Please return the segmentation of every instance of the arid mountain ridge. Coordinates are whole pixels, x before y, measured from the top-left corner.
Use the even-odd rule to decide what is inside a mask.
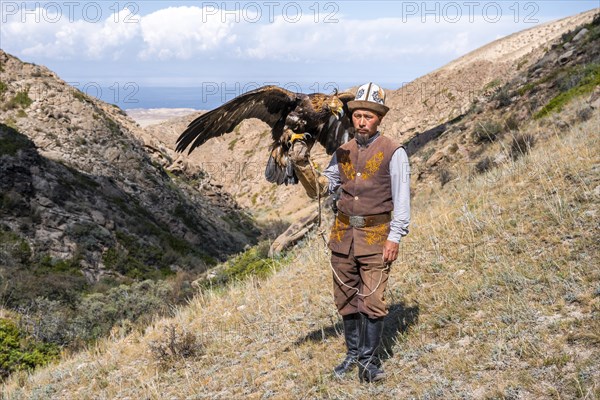
[[[501,87],[532,66],[555,41],[574,27],[591,21],[595,11],[593,10],[578,15],[547,23],[499,39],[397,89],[387,88],[387,102],[391,110],[383,121],[381,131],[405,144],[412,143],[411,155],[428,141],[449,129],[447,122],[464,115],[478,102],[485,103],[499,91]],[[162,147],[175,162],[170,168],[192,172],[202,169],[207,172],[206,182],[222,186],[241,206],[250,210],[259,219],[283,219],[290,222],[304,216],[317,206],[305,196],[303,189],[299,185],[291,187],[270,185],[263,177],[270,141],[270,127],[258,120],[248,120],[239,125],[234,131],[221,137],[210,140],[191,154],[181,156],[172,152],[176,139],[190,121],[202,113],[198,112],[188,116],[175,118],[159,124],[146,127],[141,134],[141,139],[153,147]],[[423,157],[422,152],[411,157],[412,175],[421,179],[414,181],[415,191],[438,184],[438,162],[443,161],[451,165],[463,163],[474,164],[472,156],[480,151],[479,146],[466,139],[450,154],[438,144],[437,153],[431,157]],[[323,168],[330,159],[320,146],[315,146],[312,155],[313,160]]]

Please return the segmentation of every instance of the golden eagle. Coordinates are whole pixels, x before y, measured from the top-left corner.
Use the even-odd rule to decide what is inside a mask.
[[[177,140],[176,152],[182,152],[190,145],[188,154],[211,138],[231,132],[242,121],[249,118],[257,118],[270,125],[273,141],[265,173],[266,179],[270,182],[279,184],[298,183],[287,154],[293,140],[299,137],[306,141],[309,151],[317,140],[325,149],[327,154],[331,154],[342,144],[354,136],[347,106],[347,102],[354,99],[354,94],[347,92],[334,92],[331,96],[320,93],[309,94],[295,93],[276,86],[265,86],[239,96],[219,107],[200,116],[191,122]]]

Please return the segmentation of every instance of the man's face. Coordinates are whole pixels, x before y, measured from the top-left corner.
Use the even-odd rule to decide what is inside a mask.
[[[358,109],[353,112],[352,116],[352,120],[354,128],[356,133],[370,137],[374,135],[377,131],[377,129],[381,121],[380,117],[375,113],[371,111],[362,109]]]

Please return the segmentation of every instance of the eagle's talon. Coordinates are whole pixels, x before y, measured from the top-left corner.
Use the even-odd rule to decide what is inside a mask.
[[[293,163],[303,163],[309,159],[310,151],[307,142],[304,140],[297,140],[293,142],[288,152],[289,158]]]
[[[293,134],[292,134],[288,142],[290,143],[290,147],[297,141],[299,140],[304,141],[308,138],[306,136],[307,134],[309,139],[311,136],[310,134],[300,133],[295,133]]]

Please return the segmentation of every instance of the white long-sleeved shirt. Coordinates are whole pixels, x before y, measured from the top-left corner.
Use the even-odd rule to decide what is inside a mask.
[[[400,147],[393,153],[389,166],[391,178],[392,200],[394,208],[392,220],[390,224],[390,232],[387,239],[398,244],[402,237],[407,235],[409,231],[410,215],[410,167],[408,157],[404,148]],[[329,179],[329,185],[328,189],[330,193],[334,193],[340,186],[341,182],[336,154],[334,154],[328,166],[322,174]],[[378,131],[373,137],[368,139],[367,147],[381,135]]]

